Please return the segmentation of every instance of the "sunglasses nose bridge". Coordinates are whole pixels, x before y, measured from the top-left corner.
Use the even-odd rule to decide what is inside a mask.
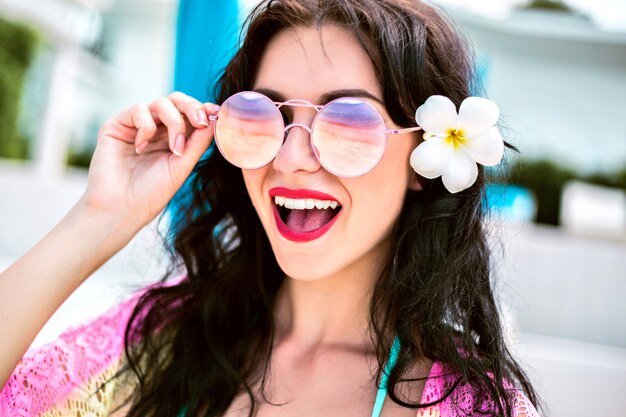
[[[301,123],[291,123],[284,128],[284,134],[286,135],[288,131],[294,127],[299,127],[305,130],[311,135],[312,131],[311,127]]]
[[[286,139],[289,132],[293,127],[298,127],[304,130],[308,133],[310,139],[312,132],[312,127],[317,114],[319,113],[318,107],[304,100],[295,99],[281,104],[296,108],[302,108],[294,112],[292,122],[284,127],[283,134],[284,139]],[[315,111],[311,111],[312,108]]]
[[[310,139],[312,130],[308,125],[298,122],[294,122],[284,128],[284,137],[282,145],[279,149],[273,161],[274,168],[286,174],[292,174],[300,171],[307,172],[314,172],[320,169],[320,164],[312,148]],[[300,127],[305,132],[297,133],[299,129],[291,130],[296,127]]]

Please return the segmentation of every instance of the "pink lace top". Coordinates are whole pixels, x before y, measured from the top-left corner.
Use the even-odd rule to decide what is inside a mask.
[[[66,331],[55,342],[27,352],[6,384],[0,392],[0,417],[56,417],[61,416],[84,417],[100,417],[111,416],[115,398],[127,387],[117,378],[98,391],[102,384],[115,374],[122,363],[124,352],[123,347],[125,327],[136,301],[136,297],[120,304],[92,322]],[[462,415],[474,404],[471,386],[459,386],[455,394],[456,404],[449,398],[436,405],[417,410],[417,416],[439,416],[454,417]],[[450,377],[446,377],[445,367],[434,362],[422,396],[422,403],[430,403],[440,398],[450,383]],[[519,390],[516,394],[514,413],[517,417],[536,417],[538,412]]]

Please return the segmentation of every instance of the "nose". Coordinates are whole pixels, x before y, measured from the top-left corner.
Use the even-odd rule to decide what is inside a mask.
[[[313,152],[310,142],[310,136],[311,130],[309,126],[301,123],[292,123],[285,128],[285,138],[282,146],[276,156],[273,162],[273,168],[286,175],[292,175],[300,172],[304,173],[308,172],[310,173],[318,171],[321,167],[320,163]]]

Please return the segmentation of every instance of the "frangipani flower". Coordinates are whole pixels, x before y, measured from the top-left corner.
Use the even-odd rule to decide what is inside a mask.
[[[490,100],[477,97],[469,97],[463,101],[457,114],[455,104],[447,97],[435,95],[428,98],[424,104],[417,109],[415,118],[418,124],[424,131],[424,141],[411,153],[410,164],[416,172],[426,178],[432,179],[441,176],[444,185],[449,192],[454,193],[467,189],[475,182],[478,174],[477,163],[486,166],[496,165],[502,158],[504,150],[504,143],[498,130],[495,126],[499,117],[499,110],[496,104]]]

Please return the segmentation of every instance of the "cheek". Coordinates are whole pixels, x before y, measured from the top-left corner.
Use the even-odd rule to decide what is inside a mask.
[[[386,224],[385,228],[394,221],[401,209],[406,193],[413,177],[409,175],[412,170],[408,164],[404,165],[404,156],[409,157],[403,153],[398,155],[389,155],[391,158],[384,158],[376,168],[364,177],[358,178],[345,182],[347,188],[352,196],[354,207],[358,207],[359,213],[367,212],[368,223],[375,219],[378,225]]]
[[[244,181],[245,186],[252,203],[255,208],[258,212],[262,198],[263,193],[263,189],[264,167],[259,169],[251,170],[242,169],[242,174]]]
[[[409,163],[410,154],[416,145],[418,139],[412,140],[405,138],[394,138],[395,142],[390,142],[383,158],[377,167],[369,174],[362,178],[366,180],[358,184],[360,200],[360,204],[369,204],[371,215],[381,220],[385,219],[387,223],[394,220],[401,210],[407,190],[414,187],[416,176]]]
[[[402,195],[410,186],[415,177],[415,173],[411,167],[409,162],[411,153],[417,145],[417,138],[410,139],[405,136],[391,139],[389,142],[385,154],[379,165],[381,173],[379,180],[382,182],[379,186],[397,189],[398,187],[402,189]]]
[[[400,152],[399,160],[401,160],[401,163],[399,163],[399,168],[403,169],[406,181],[404,183],[407,189],[417,190],[421,189],[421,185],[419,183],[417,174],[410,165],[410,156],[413,151],[419,144],[419,140],[417,136],[413,135],[411,139],[407,139],[403,145],[404,145]]]

